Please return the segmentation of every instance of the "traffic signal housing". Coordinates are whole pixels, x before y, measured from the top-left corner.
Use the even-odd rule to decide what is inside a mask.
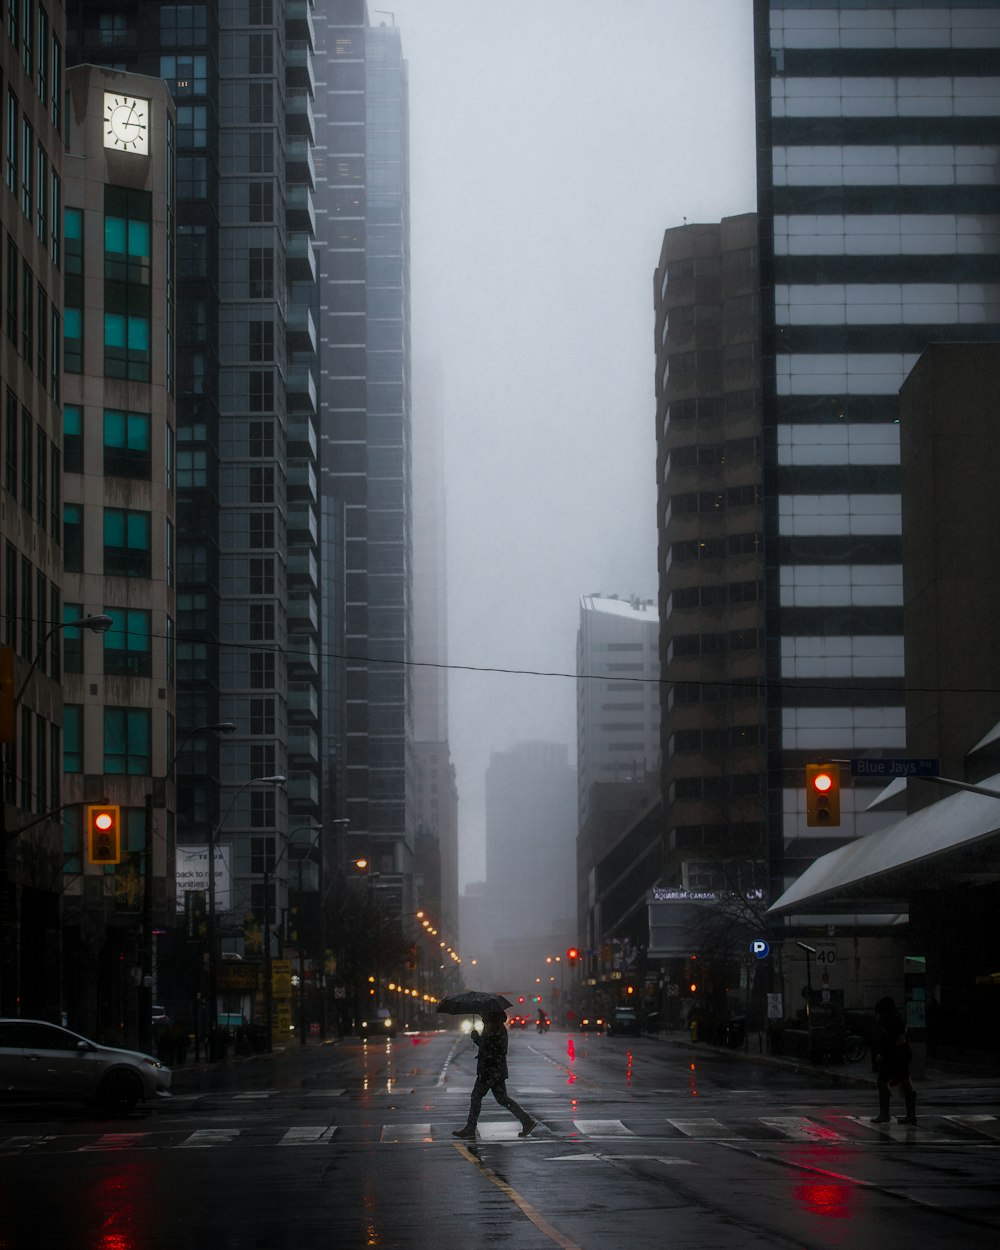
[[[572,947],[567,950],[566,955],[568,963],[572,966],[575,965],[579,958],[579,951],[577,947]]]
[[[88,855],[89,863],[100,866],[121,863],[121,820],[120,805],[89,805],[86,811],[86,820]]]
[[[840,822],[840,769],[838,764],[832,763],[806,764],[806,801],[807,827],[825,827],[838,826]]]

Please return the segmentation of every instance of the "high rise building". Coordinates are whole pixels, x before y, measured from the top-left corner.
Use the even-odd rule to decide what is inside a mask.
[[[665,231],[655,286],[656,326],[657,462],[660,601],[660,655],[663,680],[662,791],[664,802],[664,883],[698,891],[758,884],[764,856],[763,560],[759,426],[757,219],[748,214],[709,224],[688,224]]]
[[[1000,4],[993,0],[913,4],[755,0],[762,348],[765,594],[767,621],[768,834],[773,898],[817,856],[875,828],[885,817],[864,811],[873,793],[860,782],[843,791],[839,830],[806,828],[802,767],[808,760],[900,752],[905,745],[898,390],[927,343],[1000,337],[1000,223],[998,183]]]
[[[220,925],[224,947],[241,948],[247,914],[263,919],[265,878],[271,880],[271,915],[280,915],[288,899],[282,837],[311,838],[321,813],[319,530],[320,526],[317,415],[318,308],[311,150],[315,141],[312,0],[228,0],[190,5],[114,0],[100,6],[73,0],[67,6],[67,59],[164,78],[176,102],[177,237],[176,276],[177,701],[179,841],[204,845],[213,833],[231,849],[232,886]],[[221,747],[193,729],[225,720],[237,728]],[[254,780],[280,774],[288,777],[287,793]]]
[[[63,196],[64,348],[63,405],[63,770],[64,835],[62,1009],[82,1028],[106,1032],[124,1023],[128,1038],[144,1040],[152,998],[135,991],[151,967],[152,928],[173,919],[175,821],[170,765],[176,743],[176,528],[174,370],[175,292],[171,274],[176,208],[173,158],[176,129],[174,102],[162,80],[91,66],[67,70]],[[109,802],[120,809],[120,859],[94,863],[85,813],[88,801]],[[70,622],[96,614],[109,617],[102,653]]]
[[[377,870],[376,889],[384,904],[399,915],[411,911],[416,823],[413,791],[412,598],[412,529],[410,395],[408,93],[400,31],[386,21],[370,26],[365,0],[327,0],[317,15],[318,42],[323,54],[316,104],[321,128],[316,155],[318,220],[322,259],[321,495],[328,515],[342,508],[344,562],[343,663],[330,666],[329,682],[341,682],[344,701],[342,771],[347,854],[364,853]]]
[[[576,822],[576,777],[564,743],[523,742],[492,753],[486,775],[486,856],[490,946],[479,953],[482,976],[492,975],[494,984],[525,993],[543,972],[546,955],[554,957],[576,941],[575,854]]]
[[[44,6],[8,4],[0,37],[0,76],[4,122],[0,143],[4,186],[0,187],[0,276],[5,294],[3,332],[0,337],[3,472],[0,476],[0,583],[3,595],[0,622],[0,696],[3,712],[0,740],[0,1012],[34,1014],[57,1009],[59,897],[62,861],[58,817],[40,820],[61,807],[62,711],[60,628],[62,624],[61,378],[62,296],[62,156],[66,124],[63,73],[62,4],[57,0]],[[75,643],[94,654],[101,644],[89,634]],[[87,611],[103,612],[99,602]]]

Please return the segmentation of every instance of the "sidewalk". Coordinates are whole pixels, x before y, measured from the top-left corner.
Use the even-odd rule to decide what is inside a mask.
[[[693,1054],[707,1052],[813,1075],[823,1074],[834,1083],[874,1088],[877,1083],[869,1058],[854,1064],[825,1065],[791,1056],[769,1054],[758,1049],[757,1034],[749,1035],[749,1048],[732,1048],[699,1042],[692,1042],[686,1030],[677,1030],[672,1032],[654,1035],[654,1039],[687,1050]],[[1000,1089],[1000,1072],[997,1068],[963,1064],[957,1063],[928,1064],[923,1077],[913,1081],[920,1088],[943,1088],[965,1086],[972,1084],[984,1089],[993,1088]]]

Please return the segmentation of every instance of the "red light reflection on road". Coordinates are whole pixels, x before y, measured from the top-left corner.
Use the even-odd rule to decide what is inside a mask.
[[[830,1180],[804,1182],[796,1186],[793,1192],[794,1199],[806,1212],[827,1218],[840,1219],[850,1218],[852,1214],[850,1207],[853,1187],[847,1183]]]
[[[626,1085],[630,1086],[632,1082],[633,1064],[633,1056],[631,1052],[627,1052],[626,1079]]]
[[[692,1097],[698,1097],[699,1095],[695,1073],[696,1073],[696,1064],[692,1062],[689,1066],[689,1078],[688,1076],[689,1092]]]
[[[575,1062],[576,1053],[574,1040],[571,1035],[567,1041],[567,1053],[569,1061],[571,1065]],[[575,1084],[576,1078],[574,1071],[570,1071],[567,1080],[567,1084],[571,1085]]]

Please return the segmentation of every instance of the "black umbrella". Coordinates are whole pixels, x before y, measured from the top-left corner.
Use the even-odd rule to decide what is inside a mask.
[[[513,1004],[500,994],[477,991],[466,991],[459,994],[447,996],[440,1001],[436,1008],[437,1012],[456,1015],[484,1015],[493,1012],[502,1012]]]

